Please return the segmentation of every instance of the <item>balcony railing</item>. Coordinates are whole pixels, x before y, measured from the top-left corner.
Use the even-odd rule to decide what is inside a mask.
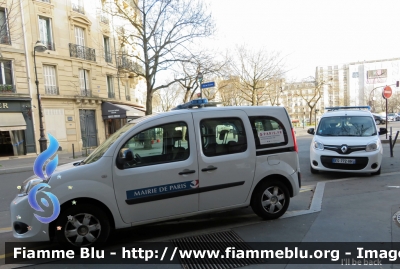
[[[87,89],[81,89],[80,92],[80,96],[92,97],[92,93],[91,90]]]
[[[112,63],[112,57],[111,53],[105,53],[105,61],[109,63]]]
[[[143,69],[140,65],[124,56],[118,58],[118,64],[117,64],[119,69],[123,69],[127,70],[131,72],[138,73],[143,73]]]
[[[84,7],[80,5],[76,4],[73,3],[72,6],[72,10],[79,13],[84,14],[85,14],[84,9]]]
[[[11,39],[9,35],[7,34],[0,36],[0,43],[3,44],[11,45]]]
[[[3,93],[7,94],[16,93],[16,90],[15,85],[0,84],[0,94],[4,94]]]
[[[131,99],[130,95],[126,95],[126,99],[127,101],[131,101]]]
[[[45,84],[45,93],[49,95],[59,95],[59,90],[57,86],[46,86]]]
[[[96,61],[96,58],[95,49],[90,48],[83,46],[82,46],[75,44],[69,43],[70,57],[74,57],[92,61]]]
[[[115,93],[113,92],[108,92],[108,98],[115,98]]]
[[[47,48],[47,50],[50,50],[55,51],[55,47],[54,43],[49,41],[45,41],[41,40],[41,41]]]

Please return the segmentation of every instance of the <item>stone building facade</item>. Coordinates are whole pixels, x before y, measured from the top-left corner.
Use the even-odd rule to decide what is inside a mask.
[[[122,54],[117,30],[125,25],[115,25],[112,18],[103,11],[103,2],[99,0],[38,0],[20,1],[13,0],[14,6],[5,3],[0,9],[0,17],[7,26],[0,29],[1,69],[0,94],[0,146],[0,156],[39,153],[40,124],[38,98],[40,96],[43,117],[42,118],[44,130],[57,138],[63,151],[71,151],[73,146],[76,151],[96,147],[131,118],[141,117],[145,114],[143,91],[136,88],[144,83],[134,76],[135,69],[142,68],[131,59]],[[41,52],[38,48],[38,44],[46,45],[46,50]],[[13,8],[13,22],[8,13]],[[36,73],[37,75],[39,96],[37,93]],[[18,121],[14,127],[10,122]]]

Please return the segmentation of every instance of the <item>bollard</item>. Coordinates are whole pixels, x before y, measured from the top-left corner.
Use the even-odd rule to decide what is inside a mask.
[[[393,136],[389,135],[389,139],[390,151],[390,157],[393,157],[393,152],[392,141],[392,137]]]
[[[72,144],[73,158],[74,160],[75,158],[74,145],[75,144]]]

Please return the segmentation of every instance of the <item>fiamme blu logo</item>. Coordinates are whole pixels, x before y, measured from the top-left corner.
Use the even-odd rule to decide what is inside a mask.
[[[29,191],[28,196],[28,201],[31,207],[38,212],[42,212],[46,211],[41,207],[41,203],[44,206],[48,208],[50,206],[50,202],[53,206],[53,211],[50,217],[44,217],[37,214],[33,214],[40,222],[45,223],[49,223],[56,219],[60,213],[60,204],[58,198],[53,194],[51,192],[43,191],[43,189],[52,187],[49,184],[45,183],[51,176],[55,170],[58,164],[58,154],[51,160],[50,159],[57,151],[59,147],[59,143],[52,135],[48,134],[48,137],[50,142],[49,147],[38,156],[35,161],[33,167],[34,172],[36,176],[37,176],[44,181],[36,185]],[[44,198],[40,198],[40,205],[37,199],[37,195],[39,191],[43,193],[48,197]]]

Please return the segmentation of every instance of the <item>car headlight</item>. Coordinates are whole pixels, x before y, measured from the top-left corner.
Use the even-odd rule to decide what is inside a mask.
[[[324,150],[324,146],[321,142],[315,141],[314,142],[314,148],[318,150]]]
[[[19,193],[18,196],[23,196],[27,195],[32,188],[38,184],[43,182],[43,180],[39,178],[32,178],[34,179],[29,179],[25,181],[24,182],[22,185]]]
[[[368,152],[375,151],[379,149],[379,143],[377,141],[373,141],[375,142],[372,142],[368,144],[367,143],[366,150]]]

